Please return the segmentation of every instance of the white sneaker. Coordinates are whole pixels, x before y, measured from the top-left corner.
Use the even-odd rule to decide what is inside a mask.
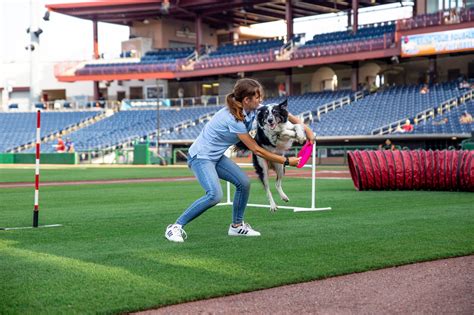
[[[172,224],[168,225],[165,233],[165,237],[170,241],[177,242],[184,242],[184,239],[188,238],[187,237],[187,233],[183,230],[181,225],[177,224]]]
[[[231,223],[228,231],[228,235],[231,236],[259,236],[261,235],[260,232],[256,231],[257,230],[252,229],[250,225],[246,223],[242,222],[242,225],[234,228]]]

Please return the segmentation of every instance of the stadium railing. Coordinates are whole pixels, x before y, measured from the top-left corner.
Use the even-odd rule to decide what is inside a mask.
[[[419,15],[409,19],[404,19],[396,21],[397,27],[397,31],[405,31],[418,28],[422,28],[443,25],[448,25],[461,23],[470,22],[474,21],[474,7],[469,8],[453,9],[450,10],[440,11],[429,14]]]

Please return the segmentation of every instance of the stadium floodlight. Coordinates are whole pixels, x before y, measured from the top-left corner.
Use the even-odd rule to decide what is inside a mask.
[[[50,15],[49,9],[48,11],[46,11],[43,17],[44,22],[45,21],[49,21]]]
[[[33,32],[34,36],[35,35],[38,39],[39,37],[43,32],[44,31],[40,28],[38,28],[37,31]]]

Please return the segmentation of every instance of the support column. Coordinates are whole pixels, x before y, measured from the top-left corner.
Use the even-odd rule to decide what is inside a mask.
[[[354,20],[352,26],[352,32],[355,34],[357,32],[358,26],[358,0],[352,0],[352,9]]]
[[[99,55],[98,38],[98,23],[95,19],[93,22],[93,59],[99,59]],[[99,98],[99,82],[94,80],[93,85],[93,93],[94,101],[98,100]]]
[[[359,61],[355,61],[352,65],[351,82],[351,88],[353,92],[357,91],[359,79]]]
[[[286,95],[289,96],[293,94],[292,74],[292,68],[289,68],[285,70],[286,77],[285,78],[286,91]]]
[[[200,50],[202,43],[202,19],[200,15],[197,15],[196,18],[195,26],[196,32],[196,49],[199,54]]]
[[[290,41],[293,35],[293,23],[292,4],[292,0],[286,0],[286,6],[285,15],[287,26],[287,42]]]
[[[426,83],[430,84],[437,83],[437,56],[435,55],[429,57],[429,61],[428,78],[428,82]]]
[[[352,14],[352,10],[348,10],[347,15],[347,25],[348,25],[347,29],[348,29],[352,27],[352,22],[351,18]]]

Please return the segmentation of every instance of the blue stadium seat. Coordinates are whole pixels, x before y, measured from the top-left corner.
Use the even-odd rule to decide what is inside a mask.
[[[0,152],[5,152],[19,146],[35,142],[36,140],[36,113],[30,113],[0,113],[0,133],[1,137],[0,146]],[[89,111],[87,112],[43,112],[41,115],[41,136],[44,137],[56,133],[87,120],[101,113],[96,111]]]

